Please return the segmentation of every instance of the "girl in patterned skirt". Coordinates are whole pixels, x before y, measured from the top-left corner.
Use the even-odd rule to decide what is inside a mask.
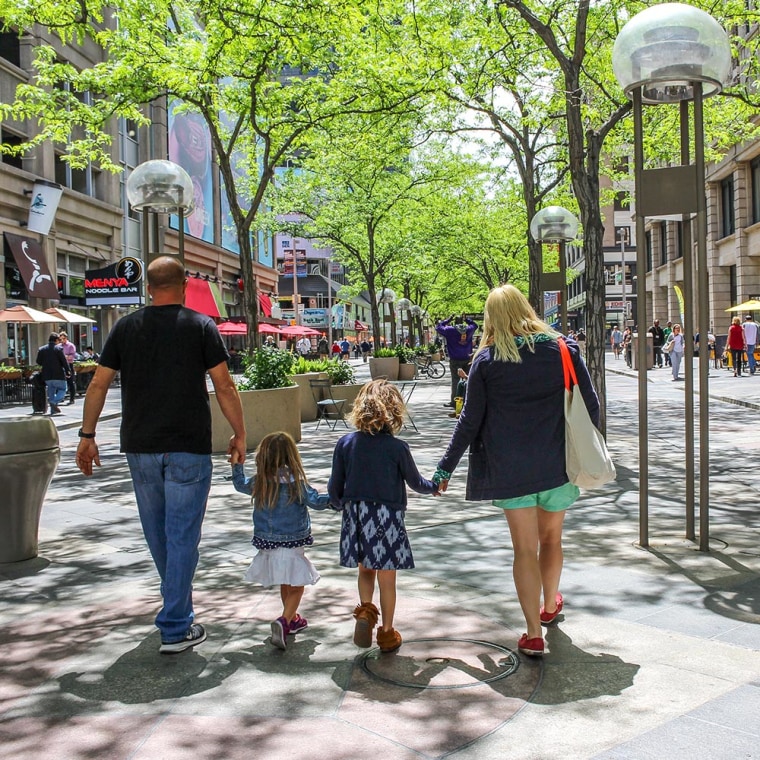
[[[343,507],[340,547],[340,566],[359,568],[358,586],[360,601],[353,614],[355,619],[354,644],[369,648],[380,612],[372,602],[376,582],[379,588],[382,624],[377,631],[377,643],[382,652],[393,652],[401,646],[402,638],[393,626],[396,597],[396,570],[414,568],[414,563],[404,522],[407,500],[405,484],[418,493],[439,495],[437,484],[420,476],[407,443],[393,436],[402,429],[404,406],[400,391],[385,380],[376,380],[367,384],[358,394],[351,416],[357,431],[343,436],[336,445],[328,489],[333,505]]]
[[[329,506],[329,496],[320,494],[307,484],[299,452],[293,439],[287,432],[278,432],[263,437],[256,452],[256,477],[247,478],[242,464],[231,460],[235,490],[253,496],[253,544],[257,551],[244,578],[267,587],[279,585],[283,608],[282,615],[271,623],[271,643],[282,650],[287,649],[287,636],[307,628],[307,621],[297,611],[306,585],[313,585],[321,578],[315,567],[305,555],[304,547],[313,544],[308,507],[321,510]]]

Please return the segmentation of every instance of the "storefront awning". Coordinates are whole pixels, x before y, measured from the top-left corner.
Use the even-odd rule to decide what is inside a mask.
[[[60,298],[56,281],[50,273],[43,251],[38,241],[33,238],[4,232],[4,237],[13,255],[27,290],[29,297],[56,299]]]
[[[258,299],[261,310],[266,317],[271,317],[272,313],[272,302],[271,298],[267,295],[263,293],[258,293]]]
[[[185,297],[185,306],[189,308],[212,317],[221,318],[227,318],[226,308],[224,304],[217,284],[200,278],[190,277],[187,282],[187,287]]]

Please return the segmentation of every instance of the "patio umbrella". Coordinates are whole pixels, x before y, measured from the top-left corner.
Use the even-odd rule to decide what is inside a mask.
[[[247,334],[247,323],[223,322],[217,326],[221,335],[243,335]]]
[[[55,323],[61,321],[58,317],[27,306],[19,305],[0,311],[0,322],[23,323],[30,324],[35,323],[39,324],[48,323]]]
[[[56,307],[52,307],[45,310],[45,313],[56,316],[58,321],[61,321],[72,324],[88,324],[96,323],[96,320]]]
[[[269,324],[263,323],[258,325],[258,333],[267,333],[278,334],[281,332],[280,328]]]
[[[310,336],[321,335],[321,331],[302,325],[293,325],[284,327],[280,330],[281,334],[287,336]]]
[[[754,299],[749,300],[727,309],[724,311],[730,312],[734,312],[760,310],[760,300]]]

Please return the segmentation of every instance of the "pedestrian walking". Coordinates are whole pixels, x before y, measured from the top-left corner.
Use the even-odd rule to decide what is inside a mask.
[[[616,360],[620,358],[623,340],[623,334],[616,323],[611,333],[610,340],[614,356]]]
[[[654,320],[653,325],[649,328],[648,333],[652,335],[653,341],[653,350],[654,366],[658,368],[663,368],[663,355],[662,348],[665,343],[665,334],[663,329],[660,325],[659,320]]]
[[[76,397],[76,379],[74,365],[77,352],[75,345],[68,340],[68,334],[63,331],[59,333],[59,343],[68,364],[67,383],[69,398],[68,405],[74,405]]]
[[[758,332],[758,324],[753,320],[751,315],[746,315],[743,328],[749,371],[750,375],[754,375],[756,371],[755,350],[757,344]]]
[[[374,380],[363,387],[354,404],[350,419],[358,430],[342,437],[335,447],[328,489],[333,505],[343,509],[340,543],[340,566],[358,569],[358,589],[360,601],[353,613],[355,620],[354,643],[362,648],[371,646],[375,627],[381,614],[383,623],[377,628],[377,642],[381,652],[393,652],[402,645],[402,636],[393,626],[396,601],[396,571],[415,567],[404,520],[407,498],[405,484],[418,493],[438,495],[438,485],[420,476],[407,443],[395,437],[403,425],[404,404],[399,390],[385,380]],[[372,603],[376,584],[379,589],[380,610]]]
[[[227,452],[239,464],[245,460],[246,433],[240,399],[228,368],[228,355],[213,319],[183,306],[187,281],[183,267],[175,257],[160,256],[147,267],[147,285],[152,304],[121,318],[111,331],[102,352],[99,365],[86,393],[76,463],[84,475],[92,476],[93,464],[100,466],[99,450],[94,436],[110,384],[120,371],[122,404],[121,451],[126,454],[144,535],[161,580],[162,607],[154,621],[161,632],[160,654],[179,653],[206,640],[205,626],[195,622],[191,587],[199,555],[198,549],[212,472],[211,449],[211,415],[205,375],[209,374],[222,412],[233,430]]]
[[[674,324],[668,340],[663,349],[664,353],[669,357],[672,370],[672,377],[673,381],[679,381],[683,379],[679,375],[680,366],[685,352],[685,343],[680,324]]]
[[[568,481],[565,462],[564,375],[558,341],[562,336],[537,316],[525,296],[511,284],[492,289],[486,301],[483,337],[470,369],[464,408],[434,476],[442,491],[468,447],[469,459],[466,495],[467,500],[489,500],[506,515],[514,551],[513,577],[528,631],[518,640],[519,651],[530,656],[543,656],[545,646],[541,626],[554,622],[565,604],[558,587],[563,564],[562,529],[565,511],[579,496],[579,489]],[[598,424],[599,403],[576,342],[566,337],[582,396],[594,424]]]
[[[288,635],[298,633],[308,626],[307,620],[297,612],[306,586],[316,584],[320,577],[315,567],[305,554],[305,547],[313,544],[310,518],[308,508],[323,510],[331,505],[328,494],[321,495],[308,484],[298,450],[292,437],[287,432],[275,432],[264,437],[255,452],[256,473],[253,478],[246,477],[244,466],[233,456],[231,460],[233,485],[237,491],[252,497],[253,545],[257,552],[243,578],[266,587],[279,586],[283,612],[271,624],[271,643],[279,649],[286,650]]]
[[[68,375],[70,371],[68,363],[59,344],[60,340],[58,333],[50,333],[47,346],[42,346],[38,351],[36,362],[40,367],[41,376],[46,385],[51,416],[62,414],[59,405],[66,395]]]
[[[746,345],[740,317],[735,316],[729,329],[727,341],[727,345],[731,355],[733,368],[735,377],[741,377],[742,373],[743,355]]]

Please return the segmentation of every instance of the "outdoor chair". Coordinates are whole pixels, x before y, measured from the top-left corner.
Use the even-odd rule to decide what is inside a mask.
[[[318,430],[323,420],[333,432],[336,429],[338,421],[343,421],[344,425],[348,428],[348,424],[345,419],[345,409],[346,399],[334,399],[332,393],[332,382],[328,379],[310,379],[309,381],[312,392],[317,408],[317,419],[318,423],[315,430]]]

